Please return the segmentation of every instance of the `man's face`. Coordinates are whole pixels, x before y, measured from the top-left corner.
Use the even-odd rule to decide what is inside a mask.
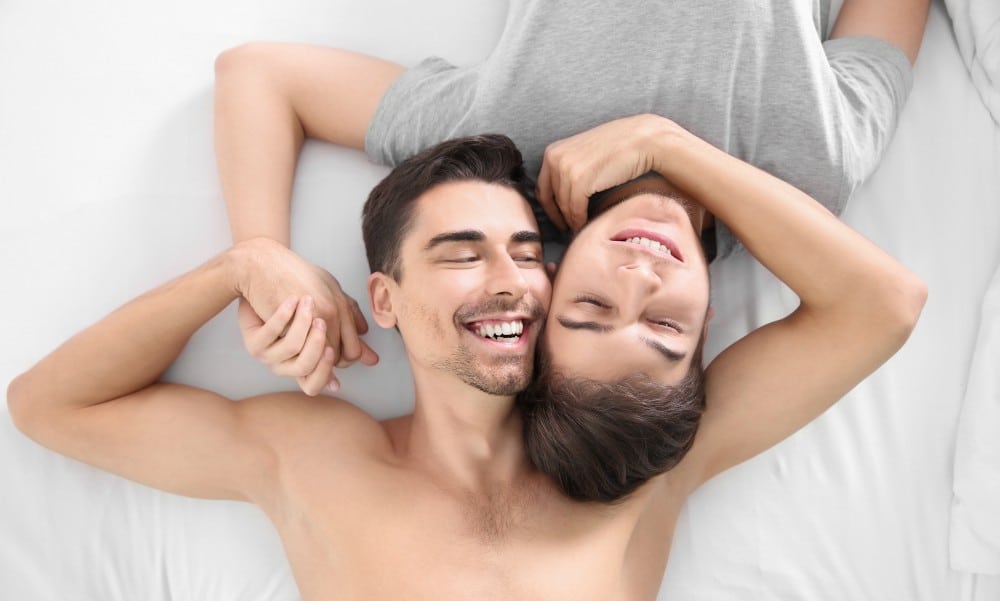
[[[512,395],[526,387],[531,377],[535,345],[550,298],[550,283],[543,268],[541,244],[537,224],[526,201],[514,190],[503,186],[474,181],[445,183],[428,191],[418,199],[412,226],[402,243],[400,255],[401,281],[389,283],[393,312],[415,371],[445,372],[482,391],[493,395]]]
[[[556,369],[563,373],[600,380],[614,379],[640,371],[666,384],[675,384],[684,377],[703,335],[709,300],[708,268],[698,235],[684,206],[675,199],[652,193],[641,193],[609,209],[584,227],[567,249],[555,281],[544,343]]]

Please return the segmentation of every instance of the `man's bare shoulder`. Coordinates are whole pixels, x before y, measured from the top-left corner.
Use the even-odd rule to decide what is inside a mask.
[[[248,427],[277,452],[279,457],[307,452],[323,453],[334,452],[341,457],[364,457],[374,460],[388,460],[392,452],[391,440],[386,427],[359,407],[343,399],[326,396],[312,396],[297,391],[262,394],[241,400],[239,410]]]

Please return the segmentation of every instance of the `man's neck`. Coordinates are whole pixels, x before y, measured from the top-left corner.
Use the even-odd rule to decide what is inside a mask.
[[[406,427],[400,432],[399,451],[406,459],[469,491],[486,491],[510,483],[531,471],[529,462],[524,451],[521,420],[512,396],[495,396],[480,391],[451,376],[415,374],[415,400],[414,413],[406,422]]]

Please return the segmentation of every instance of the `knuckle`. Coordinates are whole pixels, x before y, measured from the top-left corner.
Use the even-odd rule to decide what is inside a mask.
[[[346,344],[342,351],[341,355],[341,359],[353,362],[359,359],[361,355],[361,350],[360,345],[354,345],[346,346]]]
[[[558,143],[553,143],[546,148],[543,154],[543,162],[551,167],[553,167],[557,165],[560,159],[560,152]]]

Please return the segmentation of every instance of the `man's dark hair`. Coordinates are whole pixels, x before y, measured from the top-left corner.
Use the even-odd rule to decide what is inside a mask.
[[[428,190],[445,183],[470,180],[506,186],[518,191],[527,201],[532,185],[525,172],[521,153],[508,137],[496,133],[449,140],[427,149],[401,162],[371,192],[362,211],[362,230],[370,271],[386,273],[397,281],[401,281],[400,246],[412,223],[415,201]]]
[[[674,467],[691,447],[706,405],[700,343],[686,376],[676,385],[663,385],[642,372],[607,382],[564,375],[554,368],[544,345],[539,345],[535,381],[516,399],[522,414],[526,451],[535,467],[552,478],[567,496],[576,500],[609,503],[621,501],[649,479]]]

